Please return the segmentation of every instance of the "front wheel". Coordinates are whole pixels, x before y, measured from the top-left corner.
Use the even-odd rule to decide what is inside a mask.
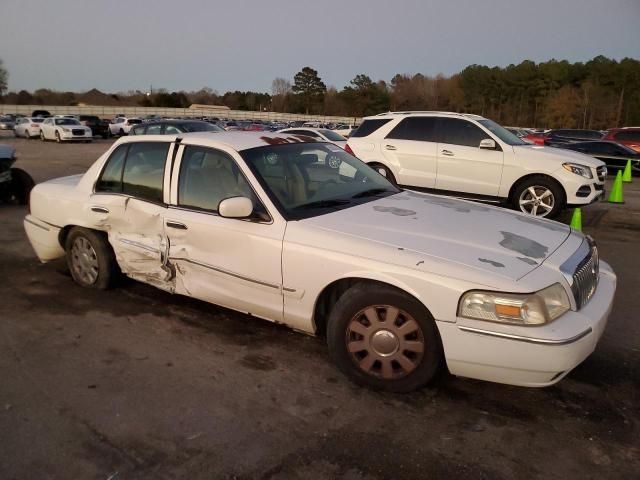
[[[441,343],[434,319],[425,307],[414,298],[390,286],[376,284],[362,283],[354,286],[342,295],[333,308],[328,319],[327,336],[329,354],[340,370],[358,384],[376,389],[398,392],[407,392],[420,388],[433,379],[442,363],[443,356]]]
[[[534,216],[554,218],[560,211],[564,202],[564,195],[561,187],[555,182],[543,176],[535,176],[527,179],[517,186],[512,197],[512,205],[515,209]]]
[[[58,131],[56,131],[55,134],[55,139],[57,143],[61,143],[61,139],[60,135]]]
[[[69,234],[66,240],[65,247],[67,254],[67,263],[73,278],[75,282],[84,287],[104,290],[109,288],[114,282],[117,275],[117,263],[112,249],[107,240],[105,235],[95,231],[79,227],[75,227]]]

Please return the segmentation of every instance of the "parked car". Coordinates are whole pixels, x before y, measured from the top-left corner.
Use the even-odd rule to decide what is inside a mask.
[[[44,120],[44,118],[21,117],[17,119],[14,129],[14,133],[16,137],[23,137],[27,139],[36,138],[40,138],[40,125]]]
[[[527,142],[532,144],[539,145],[544,145],[545,136],[545,132],[533,132],[528,134],[524,137],[522,139]]]
[[[553,129],[546,132],[544,138],[544,145],[549,146],[558,146],[570,143],[582,141],[593,141],[602,139],[602,132],[596,130],[576,129]]]
[[[158,135],[187,133],[192,132],[220,132],[224,130],[218,126],[205,121],[195,120],[162,120],[160,121],[152,121],[143,123],[139,125],[135,125],[129,132],[130,135],[149,135],[154,134]]]
[[[280,130],[280,133],[286,133],[290,135],[303,135],[318,140],[327,141],[339,146],[344,149],[348,140],[334,131],[333,130],[317,128],[300,128],[292,128]]]
[[[0,116],[0,130],[13,130],[15,126],[15,123],[13,118],[8,116]]]
[[[91,128],[93,136],[99,136],[106,139],[109,135],[109,122],[100,118],[100,117],[93,115],[78,115],[77,117],[81,124]]]
[[[624,128],[609,129],[603,138],[603,140],[615,141],[616,142],[627,146],[640,153],[640,127],[626,127]]]
[[[76,119],[64,117],[48,117],[40,125],[40,137],[42,141],[50,140],[54,140],[59,143],[63,141],[83,141],[89,144],[93,139],[93,135],[91,129],[83,125]]]
[[[73,279],[81,286],[103,290],[113,284],[118,272],[170,292],[190,296],[283,324],[309,334],[326,332],[329,355],[341,370],[359,384],[392,391],[411,391],[428,383],[445,364],[453,375],[537,388],[556,383],[592,353],[604,331],[616,288],[616,275],[600,257],[594,241],[568,226],[489,206],[401,190],[366,165],[330,143],[308,142],[274,133],[225,132],[184,134],[178,148],[172,135],[151,142],[132,135],[116,142],[83,174],[45,182],[34,187],[24,226],[37,256],[44,262],[66,256]],[[340,170],[328,168],[325,156],[340,155]]]
[[[494,122],[481,116],[440,112],[392,112],[371,117],[366,117],[358,130],[351,135],[345,148],[370,165],[394,183],[413,189],[503,204],[536,216],[556,216],[564,207],[583,206],[596,201],[603,195],[606,168],[603,162],[577,152],[534,146],[523,141]]]
[[[346,138],[350,136],[353,131],[359,127],[355,125],[354,126],[344,125],[338,125],[332,130],[336,133]]]
[[[114,136],[118,135],[121,136],[128,135],[132,127],[142,123],[142,119],[136,118],[131,118],[120,116],[115,118],[108,124],[109,130],[108,132],[109,136]]]
[[[606,164],[607,168],[615,170],[624,169],[629,159],[631,162],[632,173],[636,175],[640,174],[640,153],[624,145],[610,141],[593,141],[591,142],[578,142],[565,145],[564,148],[583,153],[596,158],[602,161]]]
[[[30,192],[34,185],[34,181],[28,173],[21,169],[12,166],[16,161],[16,155],[15,150],[11,145],[0,144],[0,200],[4,202],[16,203],[24,205],[28,202]]]

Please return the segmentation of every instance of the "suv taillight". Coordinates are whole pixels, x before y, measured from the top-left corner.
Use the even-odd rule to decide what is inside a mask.
[[[347,143],[344,148],[345,152],[353,156],[355,156],[355,155],[353,151],[349,145]]]

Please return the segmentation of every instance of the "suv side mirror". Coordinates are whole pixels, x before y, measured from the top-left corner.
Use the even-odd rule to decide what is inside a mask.
[[[253,203],[249,198],[240,196],[238,197],[233,197],[224,199],[219,203],[218,212],[221,217],[228,218],[246,218],[250,217],[253,211]]]
[[[496,149],[496,144],[494,140],[492,139],[482,139],[479,145],[480,150],[481,149],[492,149],[492,150]]]

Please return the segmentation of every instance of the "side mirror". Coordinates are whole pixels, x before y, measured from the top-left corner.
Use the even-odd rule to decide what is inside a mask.
[[[482,139],[479,145],[480,150],[481,149],[492,149],[492,150],[496,148],[496,144],[494,140],[492,139]]]
[[[218,212],[221,217],[228,218],[248,218],[253,213],[253,205],[251,200],[246,197],[233,197],[224,199],[219,203]]]

